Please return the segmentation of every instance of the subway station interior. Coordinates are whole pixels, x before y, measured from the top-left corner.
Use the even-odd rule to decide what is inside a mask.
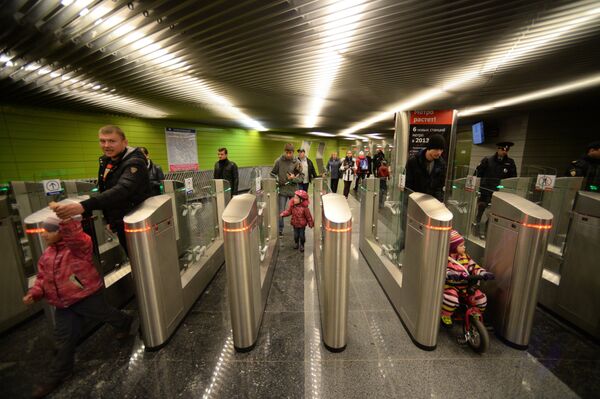
[[[341,0],[0,0],[0,369],[0,398],[596,398],[600,396],[600,214],[600,3],[596,0],[547,1]],[[123,330],[78,312],[92,296],[129,321]],[[84,260],[101,288],[93,291],[74,267]],[[69,226],[75,226],[88,250],[73,244]],[[72,317],[68,351],[63,340],[66,313]],[[71,353],[57,378],[58,358]],[[116,137],[114,155],[106,137]],[[152,177],[153,164],[165,173]],[[66,291],[79,299],[67,303]]]

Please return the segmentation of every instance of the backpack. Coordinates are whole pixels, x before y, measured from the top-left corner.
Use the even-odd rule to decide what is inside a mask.
[[[365,158],[360,160],[360,169],[365,171],[368,170],[368,160]]]

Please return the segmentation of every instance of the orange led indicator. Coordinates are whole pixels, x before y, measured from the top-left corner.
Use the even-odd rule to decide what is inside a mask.
[[[44,228],[30,228],[32,229],[27,229],[25,230],[26,234],[40,234],[46,231],[45,230]]]
[[[138,228],[125,228],[124,231],[128,233],[135,233],[146,232],[150,230],[151,230],[151,226],[144,226],[146,227]]]
[[[348,232],[352,230],[352,227],[340,228],[334,228],[326,226],[324,226],[325,230],[328,231],[337,233]]]
[[[432,230],[441,231],[448,231],[452,229],[452,226],[439,226],[425,225],[425,227]]]
[[[552,227],[552,225],[533,224],[524,223],[523,226],[531,228],[533,228],[541,230],[550,230]]]
[[[224,226],[223,230],[226,232],[230,232],[233,233],[237,232],[241,232],[249,230],[252,228],[252,225],[248,226],[247,226],[239,228],[225,228]]]

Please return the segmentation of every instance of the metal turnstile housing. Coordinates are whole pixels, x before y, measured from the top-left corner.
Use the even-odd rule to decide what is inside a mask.
[[[437,344],[443,290],[446,274],[449,240],[449,233],[453,216],[451,212],[440,202],[432,196],[421,193],[411,193],[408,200],[408,216],[407,220],[405,253],[404,262],[402,266],[402,281],[401,300],[398,311],[404,324],[415,343],[423,349],[434,349]]]
[[[125,227],[132,271],[138,303],[143,337],[146,350],[156,350],[166,343],[186,314],[212,279],[224,261],[222,239],[216,239],[200,259],[193,263],[186,269],[180,272],[175,223],[173,215],[172,198],[168,195],[164,194],[149,198],[124,217]]]
[[[488,312],[494,325],[496,334],[506,342],[518,348],[526,348],[529,341],[545,254],[553,217],[549,211],[515,194],[503,192],[495,192],[492,197],[484,266],[487,270],[495,274],[496,279],[485,283],[483,287],[488,296]]]
[[[262,216],[260,218],[256,195],[250,194],[242,194],[233,197],[222,215],[228,294],[233,335],[234,346],[237,351],[243,352],[251,350],[256,343],[273,276],[279,248],[278,243],[277,229],[278,221],[276,185],[275,179],[265,177],[261,182],[265,205],[261,210]],[[262,228],[267,240],[266,248],[260,248],[259,227],[259,221],[263,222]]]
[[[331,193],[321,196],[316,192],[314,202],[321,200],[320,231],[321,239],[315,245],[315,266],[320,306],[322,334],[323,342],[327,349],[336,352],[345,350],[347,338],[348,299],[351,251],[352,215],[347,200],[343,195]]]
[[[557,313],[594,336],[600,339],[600,277],[597,247],[600,242],[600,193],[580,191],[577,196],[568,232],[557,297]]]

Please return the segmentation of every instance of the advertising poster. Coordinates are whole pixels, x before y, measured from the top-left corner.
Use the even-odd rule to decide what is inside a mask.
[[[426,148],[429,141],[429,137],[435,134],[440,134],[446,139],[446,147],[443,154],[444,159],[447,161],[448,157],[448,148],[450,141],[451,130],[453,121],[453,110],[431,111],[410,111],[408,157],[418,154],[421,150]]]
[[[169,170],[170,172],[185,171],[197,171],[199,167],[197,150],[196,129],[176,128],[166,127],[165,132]]]

